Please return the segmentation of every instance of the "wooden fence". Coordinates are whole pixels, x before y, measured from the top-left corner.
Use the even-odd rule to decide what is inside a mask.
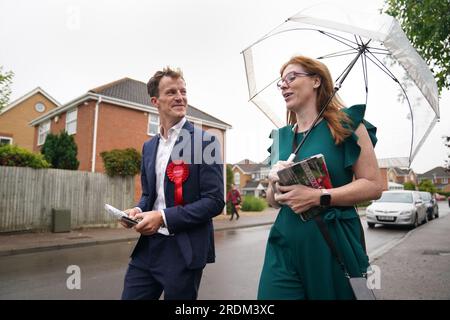
[[[119,208],[128,208],[134,204],[133,198],[134,194],[134,177],[109,177],[105,174],[88,172],[53,169],[33,169],[29,168],[0,166],[0,232],[7,232],[29,230],[43,231],[52,229],[52,209],[68,209],[71,213],[71,229],[84,227],[113,225],[117,222],[105,212],[103,204],[107,203]]]

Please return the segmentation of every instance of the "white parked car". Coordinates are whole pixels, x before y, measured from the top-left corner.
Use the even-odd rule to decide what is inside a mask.
[[[428,221],[426,209],[426,205],[421,198],[418,191],[400,190],[393,191],[384,191],[381,197],[366,208],[366,217],[369,228],[375,227],[375,224],[396,225],[408,225],[414,228],[420,224]]]

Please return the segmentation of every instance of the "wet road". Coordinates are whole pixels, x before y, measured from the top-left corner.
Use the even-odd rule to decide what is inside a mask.
[[[15,256],[0,257],[0,299],[119,299],[122,289],[123,279],[128,261],[128,256],[132,249],[134,243],[116,243],[19,255]],[[255,299],[257,286],[264,256],[265,246],[270,226],[249,228],[215,232],[217,260],[215,264],[208,265],[205,270],[200,290],[199,299]],[[369,255],[373,252],[400,238],[409,231],[404,228],[377,228],[368,230],[363,220]],[[69,290],[66,285],[66,281],[71,274],[66,274],[67,266],[76,265],[80,267],[81,277],[81,289]],[[441,210],[443,216],[449,209]]]

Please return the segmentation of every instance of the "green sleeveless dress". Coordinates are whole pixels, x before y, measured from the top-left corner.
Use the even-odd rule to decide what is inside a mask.
[[[352,291],[343,271],[332,254],[315,221],[311,220],[305,222],[287,206],[282,206],[275,222],[270,231],[258,291],[258,299],[334,299],[354,299]],[[353,176],[352,166],[359,157],[360,150],[354,130],[363,122],[374,146],[376,142],[376,128],[364,119],[365,105],[355,105],[351,107],[343,109],[352,121],[351,127],[354,132],[342,143],[336,146],[326,121],[321,121],[312,131],[297,155],[296,161],[320,153],[324,155],[333,187],[339,187],[352,182]],[[359,217],[354,207],[331,207],[321,214],[323,219],[348,271],[351,276],[360,276],[367,271],[369,260],[361,242],[361,227]],[[292,143],[294,135],[293,126],[289,125],[278,130],[274,130],[271,135],[273,142],[272,146],[268,149],[271,155],[271,166],[279,160],[287,160],[292,151]],[[302,137],[298,135],[298,144]]]

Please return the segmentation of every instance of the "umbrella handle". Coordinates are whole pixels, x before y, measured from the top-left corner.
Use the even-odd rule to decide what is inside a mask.
[[[289,162],[293,162],[296,156],[296,154],[294,153],[292,153],[287,160]]]

